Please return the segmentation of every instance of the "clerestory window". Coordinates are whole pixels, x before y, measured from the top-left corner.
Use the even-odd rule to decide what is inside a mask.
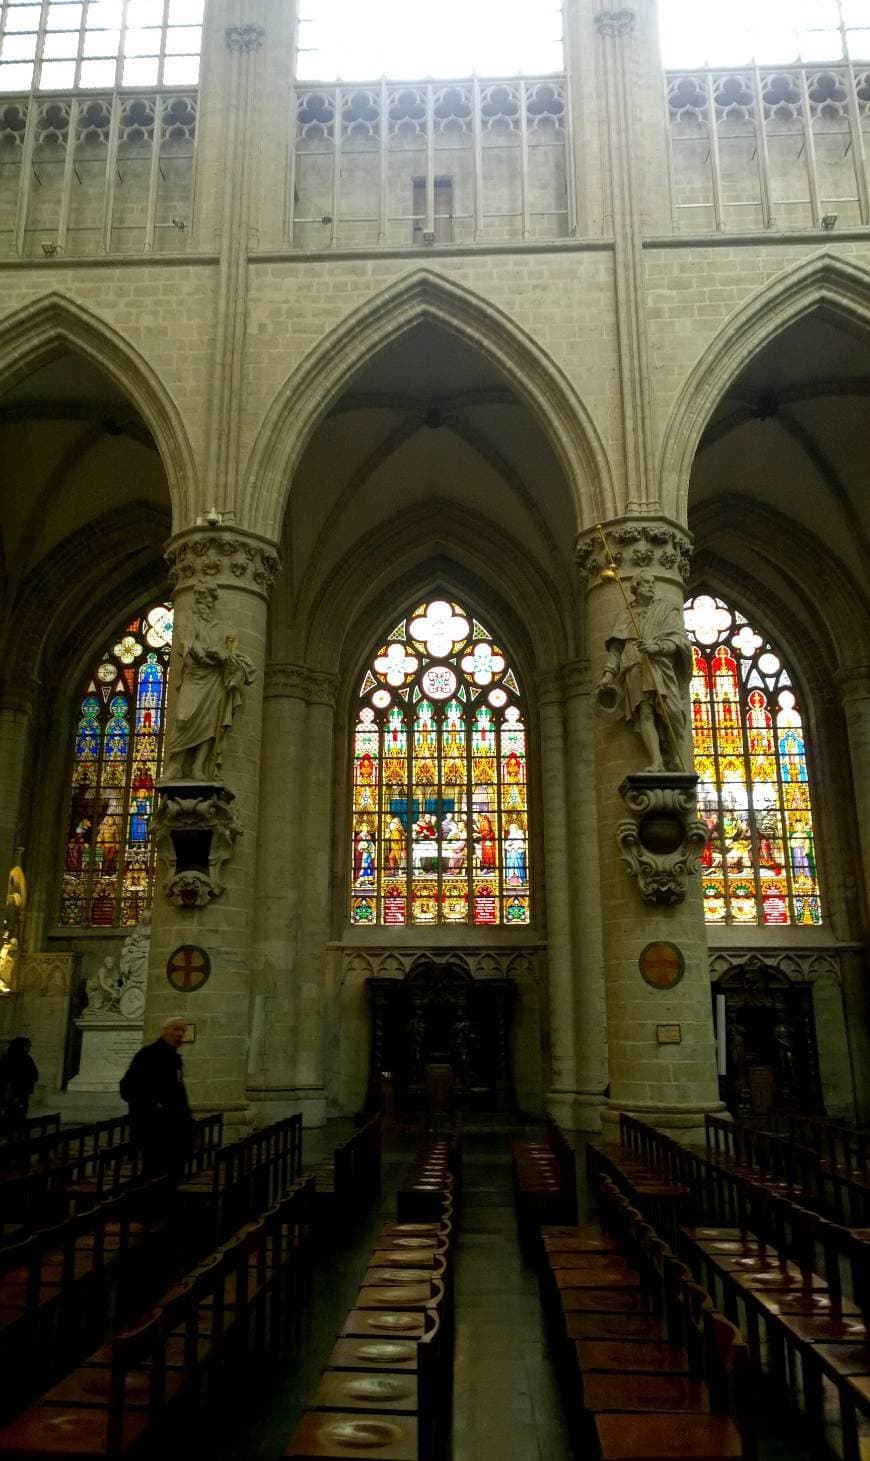
[[[198,82],[204,0],[40,0],[3,0],[0,16],[0,92],[63,91],[92,88],[107,91],[129,87],[192,87]]]

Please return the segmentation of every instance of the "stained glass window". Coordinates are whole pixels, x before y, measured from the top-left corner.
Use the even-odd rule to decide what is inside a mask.
[[[172,605],[162,602],[131,621],[114,637],[88,677],[78,706],[73,748],[72,788],[62,878],[60,924],[83,926],[127,926],[137,924],[151,902],[154,856],[151,827],[163,750],[164,714],[173,624]]]
[[[691,688],[695,766],[699,776],[699,812],[711,834],[701,868],[707,923],[820,925],[822,920],[805,737],[799,701],[787,668],[771,644],[740,614],[715,597],[700,595],[686,602],[685,623],[693,647],[694,671]]]
[[[373,658],[360,689],[354,738],[351,920],[355,925],[520,925],[529,923],[530,905],[526,719],[518,682],[502,650],[485,627],[456,602],[436,600],[418,606],[396,626]]]

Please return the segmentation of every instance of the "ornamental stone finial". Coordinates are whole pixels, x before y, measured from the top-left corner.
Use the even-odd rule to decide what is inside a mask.
[[[261,48],[265,38],[266,32],[262,26],[254,23],[247,23],[229,26],[225,28],[225,42],[228,50],[243,53],[248,53],[257,51]]]
[[[595,28],[598,34],[609,37],[619,37],[632,34],[635,23],[635,12],[627,8],[615,10],[602,10],[597,13],[594,20]]]

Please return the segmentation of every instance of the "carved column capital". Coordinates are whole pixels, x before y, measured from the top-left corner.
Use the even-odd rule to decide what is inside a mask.
[[[623,577],[631,577],[634,572],[647,569],[662,578],[669,578],[683,586],[689,581],[691,560],[691,537],[685,529],[669,520],[660,518],[624,517],[603,525],[603,532],[614,563]],[[578,534],[575,547],[575,557],[580,576],[592,587],[607,564],[607,557],[597,525]]]
[[[295,698],[310,704],[320,704],[333,708],[336,702],[338,677],[328,672],[311,670],[307,667],[288,663],[274,663],[266,667],[264,679],[264,698]]]
[[[243,589],[268,599],[280,561],[274,545],[258,535],[233,527],[216,526],[185,530],[172,538],[166,548],[170,579],[175,589],[194,586],[201,583]]]
[[[835,678],[839,691],[840,699],[843,704],[854,701],[870,699],[870,665],[861,665],[845,667],[836,672]]]
[[[634,10],[627,8],[623,8],[615,10],[601,10],[594,16],[594,24],[596,32],[600,35],[606,37],[622,37],[633,33],[636,18]]]
[[[564,697],[566,700],[575,696],[588,695],[593,687],[590,664],[588,660],[581,660],[577,659],[562,667],[562,681]]]
[[[225,42],[227,50],[242,53],[249,53],[257,51],[262,47],[266,34],[265,29],[260,25],[252,23],[230,25],[225,28]]]

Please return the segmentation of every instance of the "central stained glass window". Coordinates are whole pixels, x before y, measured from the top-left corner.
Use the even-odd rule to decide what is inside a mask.
[[[530,904],[526,726],[520,687],[504,654],[487,629],[455,601],[435,600],[419,605],[397,625],[372,660],[361,685],[354,738],[351,920],[354,925],[521,925],[530,922]]]

